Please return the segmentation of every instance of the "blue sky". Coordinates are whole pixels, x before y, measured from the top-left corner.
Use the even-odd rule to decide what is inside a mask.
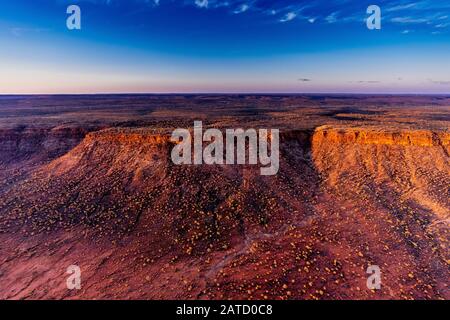
[[[397,0],[323,0],[309,1],[276,0],[86,0],[82,1],[50,0],[18,0],[12,1],[0,0],[0,93],[37,93],[204,92],[259,92],[295,93],[310,92],[403,93],[450,93],[450,1],[424,0],[409,1]],[[382,8],[382,30],[368,30],[365,23],[367,7],[373,3]],[[66,29],[66,9],[72,3],[81,7],[82,30],[71,30]]]

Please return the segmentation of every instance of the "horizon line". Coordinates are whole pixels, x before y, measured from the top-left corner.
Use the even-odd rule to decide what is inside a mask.
[[[83,96],[106,95],[262,95],[282,95],[286,96],[293,95],[367,95],[402,96],[450,96],[450,92],[446,93],[423,93],[419,92],[415,93],[401,92],[380,92],[376,93],[364,92],[294,92],[288,93],[284,92],[117,92],[111,93],[100,92],[96,93],[0,93],[0,96]]]

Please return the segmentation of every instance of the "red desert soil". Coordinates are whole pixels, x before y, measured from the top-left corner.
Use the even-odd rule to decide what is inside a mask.
[[[450,97],[314,96],[68,96],[64,97],[0,97],[0,298],[10,299],[449,299],[450,132]],[[256,166],[174,166],[170,159],[170,132],[177,127],[192,128],[194,120],[203,120],[206,127],[228,128],[249,127],[279,128],[281,133],[280,172],[275,176],[262,176]],[[67,266],[79,265],[82,273],[82,290],[67,290]],[[368,290],[366,268],[371,265],[379,265],[382,273],[381,290]]]

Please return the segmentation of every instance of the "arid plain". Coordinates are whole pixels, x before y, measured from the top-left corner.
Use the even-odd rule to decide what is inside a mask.
[[[449,249],[450,183],[450,97],[446,96],[192,95],[94,95],[90,96],[1,96],[0,104],[0,298],[5,299],[449,299],[450,259]],[[249,165],[175,166],[170,159],[170,132],[176,128],[192,128],[194,120],[201,120],[207,128],[275,128],[280,130],[280,170],[276,176],[260,176],[258,167]],[[81,290],[67,290],[67,268],[77,264],[83,273]],[[371,265],[380,266],[382,283],[379,290],[368,290],[366,269]]]

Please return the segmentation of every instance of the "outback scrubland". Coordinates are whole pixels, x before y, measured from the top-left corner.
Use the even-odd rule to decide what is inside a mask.
[[[450,96],[382,96],[168,95],[95,95],[88,96],[0,96],[0,298],[7,299],[449,299],[450,131]],[[280,128],[280,170],[276,176],[261,176],[256,165],[174,165],[170,158],[170,134],[174,128],[192,128],[194,120],[201,120],[207,128]],[[79,265],[82,273],[82,290],[67,290],[67,266]],[[378,264],[382,273],[381,290],[368,290],[366,268]]]

